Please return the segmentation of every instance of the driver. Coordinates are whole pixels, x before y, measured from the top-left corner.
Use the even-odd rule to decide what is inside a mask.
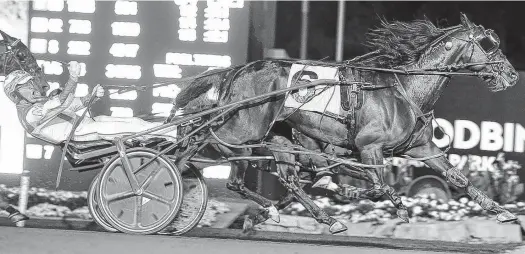
[[[79,117],[76,112],[86,107],[90,97],[88,96],[81,98],[73,97],[81,70],[81,65],[73,60],[68,66],[69,78],[61,93],[58,89],[53,91],[46,97],[48,86],[40,86],[38,80],[25,71],[21,70],[15,70],[6,76],[4,84],[4,91],[8,98],[16,104],[19,119],[27,132],[33,136],[55,144],[66,141],[74,123]],[[77,127],[72,137],[74,141],[112,140],[116,137],[136,133],[161,125],[162,123],[156,123],[148,122],[136,117],[124,117],[98,116],[93,118],[85,117]],[[176,127],[169,129],[161,130],[154,133],[142,136],[143,139],[161,134],[166,139],[172,141],[176,138]],[[98,84],[94,89],[97,100],[104,95],[104,89]]]

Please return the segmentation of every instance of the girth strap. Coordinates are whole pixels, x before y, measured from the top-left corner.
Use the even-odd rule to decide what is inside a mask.
[[[351,69],[352,73],[351,77],[352,76],[354,80],[350,82],[346,82],[346,67],[339,67],[339,78],[341,82],[340,88],[341,94],[341,106],[344,111],[347,111],[346,119],[345,119],[348,126],[348,139],[350,140],[354,138],[356,134],[357,130],[357,116],[356,111],[362,107],[363,101],[363,94],[361,91],[363,86],[367,86],[361,82],[360,72],[355,69]]]
[[[340,82],[341,100],[341,108],[347,113],[344,121],[347,125],[348,131],[348,139],[351,140],[357,135],[357,111],[360,110],[364,102],[364,90],[375,90],[395,87],[395,85],[379,85],[364,81],[364,78],[362,74],[362,70],[345,66],[340,66],[338,69],[338,73]],[[353,80],[347,80],[346,75],[347,71],[351,71],[351,76]]]

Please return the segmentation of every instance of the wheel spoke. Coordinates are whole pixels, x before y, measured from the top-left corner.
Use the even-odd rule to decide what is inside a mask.
[[[150,192],[145,191],[142,195],[143,196],[152,200],[154,200],[167,205],[170,206],[172,205],[172,202],[156,195]]]
[[[126,175],[129,182],[133,191],[135,191],[139,188],[139,184],[137,179],[133,171],[133,168],[130,160],[127,154],[126,153],[125,148],[121,140],[119,140],[116,144],[117,148],[124,171],[125,175]]]
[[[134,196],[134,193],[130,191],[125,192],[119,193],[118,193],[105,196],[108,203],[124,199],[129,198]]]
[[[136,199],[136,210],[134,216],[134,226],[135,226],[139,227],[140,225],[142,214],[142,198],[141,196],[137,196]]]
[[[148,176],[144,182],[141,186],[141,189],[145,190],[146,189],[147,189],[156,175],[160,173],[161,169],[164,169],[164,167],[159,167],[161,166],[157,167],[148,175]]]

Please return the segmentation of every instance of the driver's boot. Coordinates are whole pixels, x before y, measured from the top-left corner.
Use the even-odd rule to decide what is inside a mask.
[[[13,207],[14,206],[9,206],[6,210],[9,214],[8,218],[14,223],[16,224],[17,222],[24,221],[29,219],[29,217],[23,214],[18,210]]]

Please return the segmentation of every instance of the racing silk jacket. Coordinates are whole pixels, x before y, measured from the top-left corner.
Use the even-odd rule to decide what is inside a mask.
[[[7,91],[14,91],[24,88],[32,88],[34,94],[30,95],[23,95],[21,97],[34,96],[28,100],[20,99],[16,105],[20,122],[28,133],[35,137],[54,144],[58,144],[64,141],[62,137],[51,137],[48,135],[42,135],[41,129],[61,125],[68,122],[72,126],[75,120],[79,117],[75,112],[86,107],[90,97],[78,98],[74,97],[77,81],[72,78],[69,79],[61,93],[57,95],[45,96],[45,92],[37,82],[30,74],[24,71],[16,71],[11,73],[6,77],[4,87],[7,96],[12,100],[14,96]],[[36,102],[31,103],[31,99]]]

